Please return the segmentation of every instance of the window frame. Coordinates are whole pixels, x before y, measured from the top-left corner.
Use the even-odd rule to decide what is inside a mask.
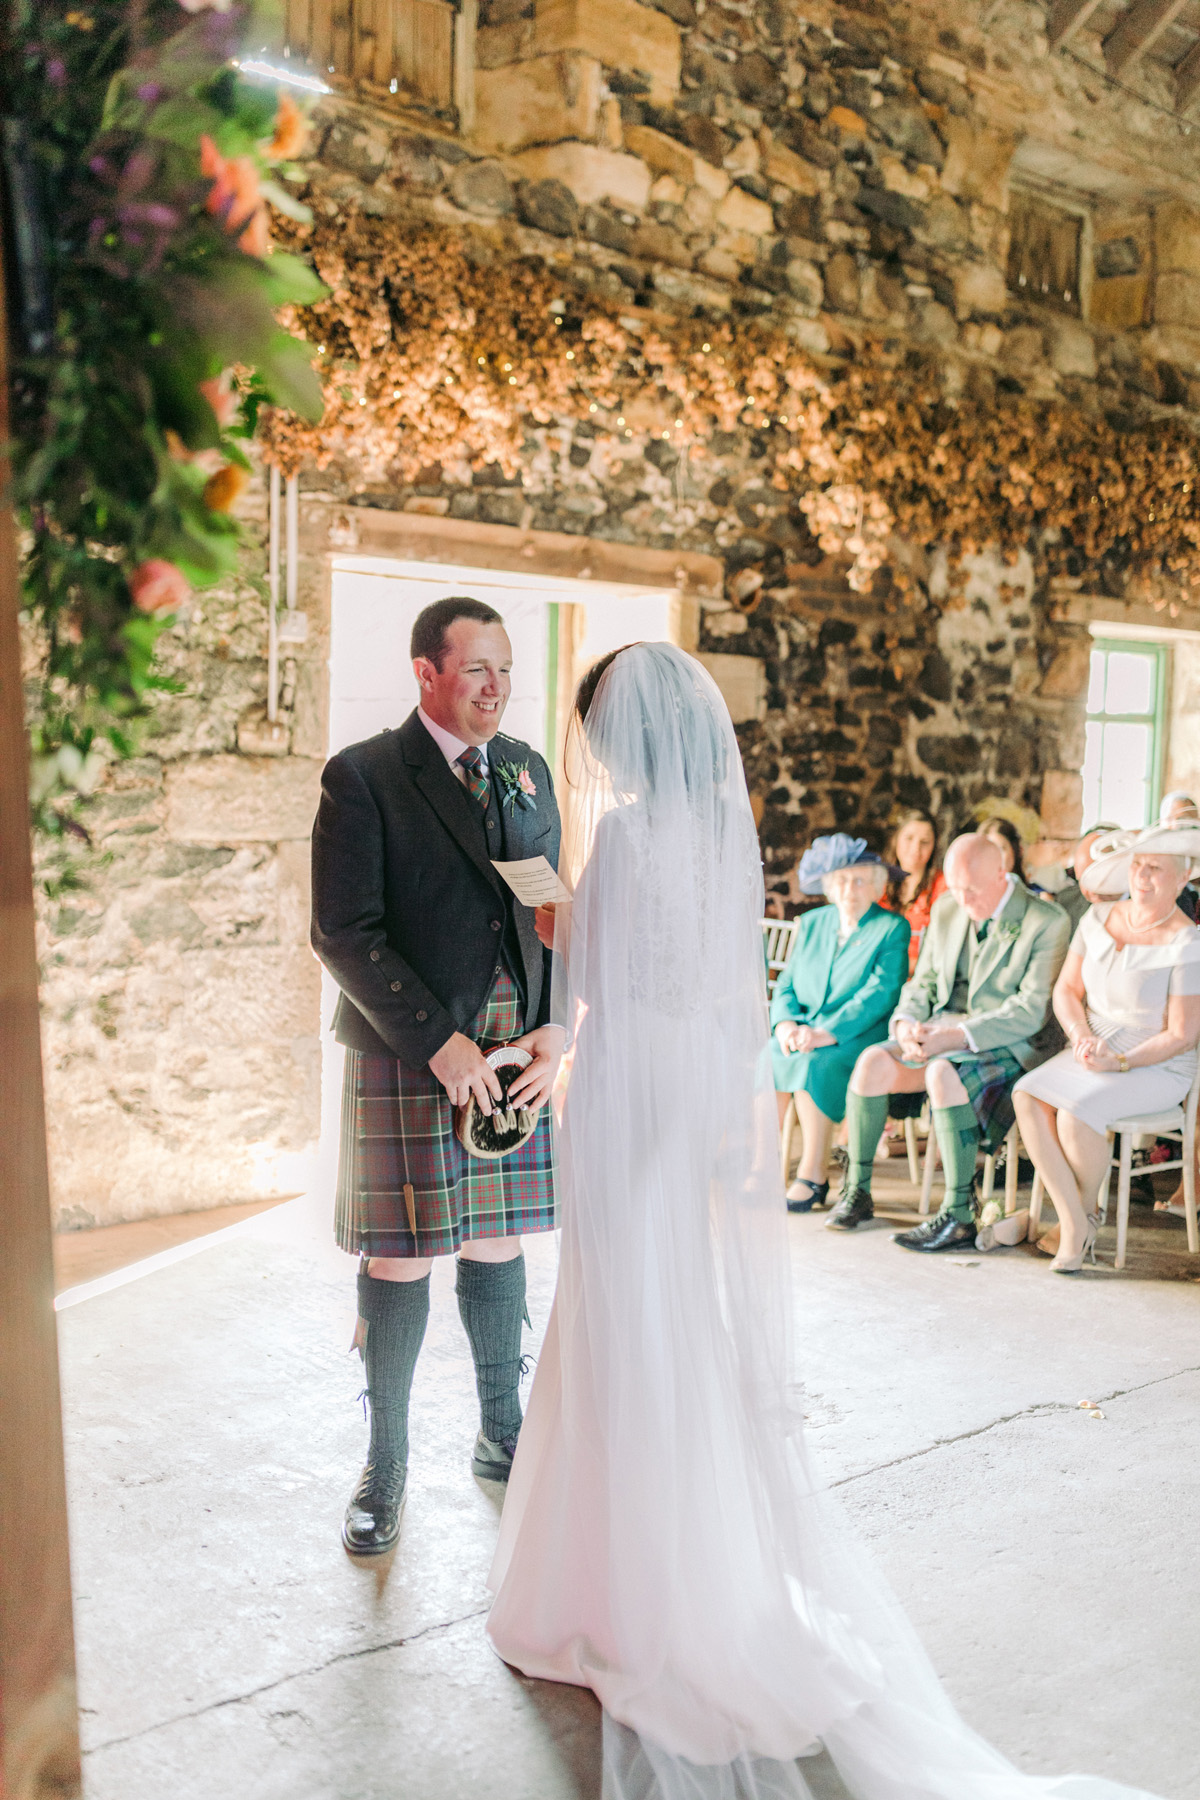
[[[1134,654],[1150,658],[1154,668],[1151,710],[1144,713],[1091,712],[1085,705],[1085,726],[1093,722],[1104,724],[1150,724],[1152,733],[1147,814],[1144,825],[1153,824],[1157,818],[1163,792],[1167,745],[1166,717],[1170,678],[1170,646],[1150,639],[1111,637],[1094,634],[1091,640],[1091,652]],[[1103,807],[1103,753],[1100,775],[1101,797],[1097,803]]]

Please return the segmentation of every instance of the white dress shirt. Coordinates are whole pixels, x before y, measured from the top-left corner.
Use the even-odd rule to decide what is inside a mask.
[[[472,747],[433,721],[421,707],[417,706],[418,717],[442,752],[453,773],[462,785],[467,786],[466,771],[457,759],[466,751]],[[488,745],[475,746],[480,754],[484,778],[490,780]]]

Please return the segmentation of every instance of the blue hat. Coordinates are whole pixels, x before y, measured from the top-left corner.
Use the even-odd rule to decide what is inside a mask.
[[[879,855],[869,849],[866,840],[850,837],[842,832],[828,836],[818,837],[801,858],[798,869],[798,883],[802,892],[811,895],[823,894],[823,879],[830,873],[859,864],[880,864],[882,860]]]

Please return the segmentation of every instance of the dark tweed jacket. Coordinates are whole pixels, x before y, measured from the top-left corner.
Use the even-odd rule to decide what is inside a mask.
[[[491,863],[543,855],[557,868],[560,823],[549,767],[531,746],[498,733],[488,746],[493,798],[487,813],[458,780],[414,710],[402,726],[344,749],[326,764],[313,836],[312,947],[342,989],[333,1026],[339,1042],[368,1053],[390,1055],[412,1069],[424,1067],[456,1030],[463,1030],[482,1007],[502,959],[524,991],[526,1030],[546,1023],[550,1015],[550,955],[537,940],[532,910],[518,903]],[[537,790],[534,810],[500,806],[495,766],[507,761],[526,763]]]

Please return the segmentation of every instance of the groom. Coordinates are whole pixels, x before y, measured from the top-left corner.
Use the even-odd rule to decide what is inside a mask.
[[[511,647],[499,613],[477,600],[454,596],[425,607],[414,624],[410,647],[421,701],[402,726],[345,749],[326,764],[313,839],[313,947],[342,989],[333,1027],[346,1052],[335,1232],[342,1248],[360,1254],[357,1343],[363,1353],[371,1417],[369,1456],[346,1513],[342,1541],[351,1554],[382,1554],[396,1542],[405,1490],[410,1386],[427,1321],[432,1257],[457,1253],[456,1293],[475,1366],[482,1418],[471,1464],[477,1477],[507,1482],[522,1418],[518,1394],[526,1280],[520,1233],[555,1228],[549,1100],[564,1035],[550,1023],[550,955],[537,940],[533,911],[516,900],[492,863],[544,855],[556,867],[561,830],[549,768],[530,745],[497,734],[511,688]],[[484,1051],[509,1041],[521,1044],[535,1059],[509,1092],[510,1104],[542,1109],[534,1136],[523,1146],[496,1161],[470,1157],[455,1134],[452,1109],[473,1097],[486,1114],[501,1091]]]

